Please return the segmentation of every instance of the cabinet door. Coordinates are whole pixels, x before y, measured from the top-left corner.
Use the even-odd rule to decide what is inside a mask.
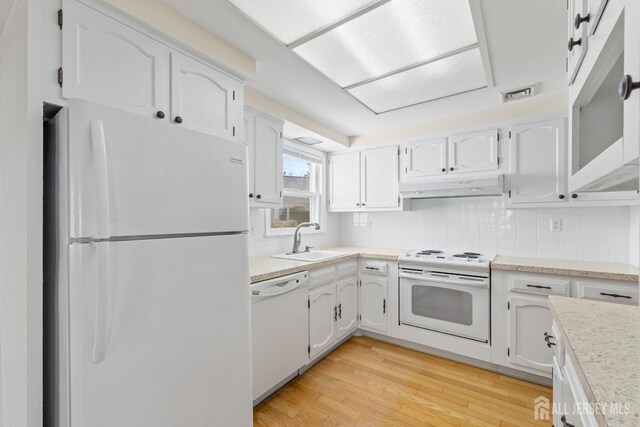
[[[398,146],[387,147],[363,151],[361,155],[362,166],[361,171],[361,184],[362,206],[368,208],[391,208],[399,206],[398,159]]]
[[[477,132],[469,134],[453,136],[449,141],[449,159],[448,166],[449,173],[464,173],[496,170],[498,167],[498,130],[488,130],[490,131]]]
[[[172,121],[176,122],[181,120],[181,126],[207,133],[218,137],[236,141],[240,141],[239,128],[241,124],[243,96],[242,84],[219,71],[200,62],[175,52],[171,52],[171,107]]]
[[[624,74],[631,76],[633,82],[640,82],[640,25],[637,25],[640,14],[640,1],[632,1],[627,2],[625,9],[624,42]],[[640,89],[635,89],[631,93],[628,99],[624,100],[623,125],[623,160],[625,164],[637,164],[640,156],[640,119]]]
[[[565,157],[566,143],[565,120],[561,119],[550,120],[519,125],[511,127],[511,203],[518,203],[561,201],[564,197],[566,182],[566,166]]]
[[[342,280],[337,283],[337,300],[338,308],[337,337],[338,340],[345,336],[357,328],[358,295],[357,276],[352,276]]]
[[[169,49],[137,31],[84,5],[72,0],[64,0],[62,4],[65,21],[62,30],[62,67],[64,74],[62,93],[63,98],[77,98],[92,101],[150,117],[155,117],[158,110],[162,111],[169,117],[168,103],[169,91]]]
[[[336,334],[337,306],[336,308],[336,287],[334,282],[330,285],[310,292],[309,295],[310,306],[309,311],[309,336],[310,358],[313,358],[329,347],[335,342]]]
[[[552,315],[548,306],[547,297],[530,297],[510,296],[509,301],[509,359],[510,363],[539,371],[546,374],[550,374],[554,355],[553,349],[547,346],[544,339],[544,333],[551,332]]]
[[[329,161],[329,208],[331,211],[338,210],[357,210],[360,206],[360,152],[352,152],[332,156]]]
[[[387,295],[388,283],[387,278],[367,275],[361,275],[361,283],[359,299],[360,307],[360,326],[367,329],[386,333],[388,329],[387,302]]]
[[[245,110],[243,120],[243,142],[247,145],[248,153],[248,165],[247,169],[248,173],[248,195],[250,202],[253,202],[255,198],[255,171],[254,167],[255,163],[255,114],[249,111]]]
[[[268,204],[279,205],[282,201],[283,177],[283,150],[282,131],[283,127],[282,123],[257,115],[255,117],[255,157],[253,166],[254,172],[254,183],[255,195],[254,202],[262,204]]]
[[[418,181],[429,177],[442,175],[446,173],[447,163],[447,137],[428,140],[411,142],[402,145],[401,150],[402,158],[401,182]]]
[[[587,51],[587,44],[588,40],[587,33],[587,25],[581,25],[576,29],[574,23],[577,15],[586,16],[587,12],[587,0],[568,0],[567,7],[568,5],[568,44],[567,61],[568,81],[569,85],[573,83]]]
[[[588,32],[589,36],[593,35],[601,18],[608,0],[587,0],[588,12],[589,20],[588,24],[583,22],[581,25],[588,25]]]

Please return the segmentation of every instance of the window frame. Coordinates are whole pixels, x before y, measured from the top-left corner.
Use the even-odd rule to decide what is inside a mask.
[[[325,232],[322,226],[324,218],[323,200],[325,191],[325,184],[324,179],[326,168],[326,156],[324,152],[307,147],[287,139],[285,139],[283,145],[283,155],[289,155],[310,160],[318,165],[317,170],[316,191],[309,191],[283,188],[283,197],[287,196],[309,198],[310,202],[310,221],[320,223],[320,230],[309,228],[305,229],[305,234],[321,234]],[[294,234],[295,227],[281,228],[271,228],[271,221],[274,210],[282,208],[266,208],[265,221],[265,236],[285,236]]]

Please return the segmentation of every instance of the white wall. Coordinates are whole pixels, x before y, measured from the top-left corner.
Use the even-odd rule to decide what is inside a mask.
[[[632,207],[630,210],[630,248],[629,253],[630,259],[630,263],[639,267],[640,263],[640,208],[636,207]]]
[[[27,139],[27,12],[26,1],[16,1],[8,16],[0,41],[0,370],[1,383],[0,392],[0,426],[21,427],[27,425],[27,355],[27,284],[28,278],[27,255],[28,214],[27,205]]]
[[[265,236],[266,222],[266,209],[252,209],[250,215],[251,228],[249,236],[249,245],[250,259],[265,257],[275,254],[289,252],[291,251],[293,243],[293,235],[279,236]],[[338,245],[339,241],[339,215],[324,213],[321,222],[321,232],[315,233],[308,231],[311,229],[302,229],[301,233],[302,237],[302,246],[307,245],[316,248],[324,248]]]
[[[638,256],[630,256],[631,248],[635,246],[637,252],[637,239],[632,243],[631,234],[632,222],[637,227],[637,208],[622,207],[506,209],[501,198],[415,200],[412,211],[340,215],[340,244],[344,245],[414,249],[436,249],[456,251],[472,251],[532,257],[627,263],[637,260]],[[553,219],[562,219],[562,232],[551,232],[549,221]]]

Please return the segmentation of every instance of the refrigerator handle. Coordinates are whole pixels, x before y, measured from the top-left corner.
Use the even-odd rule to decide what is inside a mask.
[[[110,242],[101,242],[96,244],[97,248],[97,263],[98,267],[96,297],[95,325],[94,326],[94,339],[92,355],[92,363],[98,364],[105,361],[108,344],[113,316],[114,297],[110,274]]]
[[[110,218],[109,193],[109,184],[106,145],[104,127],[103,122],[98,119],[92,119],[90,123],[93,158],[93,168],[95,172],[95,179],[96,187],[95,191],[96,199],[96,204],[97,226],[98,238],[110,238],[109,222]]]

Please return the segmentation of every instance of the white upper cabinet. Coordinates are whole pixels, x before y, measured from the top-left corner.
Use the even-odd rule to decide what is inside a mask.
[[[401,146],[402,159],[401,174],[400,182],[405,182],[418,181],[435,176],[440,176],[447,172],[447,137],[423,140],[406,143]]]
[[[398,171],[398,147],[395,146],[381,148],[368,150],[361,152],[361,203],[363,207],[371,209],[380,208],[397,208],[399,204]]]
[[[255,152],[254,161],[254,180],[255,202],[258,203],[281,204],[282,200],[283,178],[283,146],[282,135],[283,123],[275,120],[271,120],[260,115],[255,115],[255,139],[254,148]]]
[[[498,131],[494,129],[490,130],[454,136],[449,139],[448,168],[449,173],[467,173],[489,171],[498,169]]]
[[[239,123],[236,122],[241,115],[241,110],[243,103],[242,85],[237,81],[214,69],[200,62],[173,51],[171,57],[171,106],[172,120],[186,127],[227,139],[239,140]]]
[[[388,329],[387,301],[388,285],[388,279],[384,277],[363,274],[361,276],[360,301],[360,326],[363,328],[386,333]]]
[[[576,29],[576,19],[579,20],[587,16],[587,0],[568,0],[567,4],[568,8],[568,39],[567,46],[568,50],[567,57],[568,84],[572,84],[587,52],[588,39],[587,34],[587,26],[585,22],[580,22]]]
[[[64,12],[64,24],[62,30],[62,67],[64,79],[62,87],[62,97],[67,98],[77,98],[93,101],[150,117],[158,115],[169,117],[169,60],[170,50],[154,40],[131,28],[72,0],[63,0],[62,5]]]
[[[182,54],[161,39],[147,35],[145,28],[116,13],[105,14],[75,0],[62,0],[64,21],[62,28],[62,97],[88,100],[146,116],[153,117],[228,140],[240,141],[240,128],[242,124],[243,86],[242,82],[204,63]]]
[[[565,199],[566,173],[565,157],[566,143],[565,119],[555,119],[518,125],[511,127],[511,159],[510,198],[512,203],[551,202]]]
[[[329,209],[333,211],[341,211],[355,210],[360,208],[360,152],[351,152],[351,153],[332,155],[329,161]]]

